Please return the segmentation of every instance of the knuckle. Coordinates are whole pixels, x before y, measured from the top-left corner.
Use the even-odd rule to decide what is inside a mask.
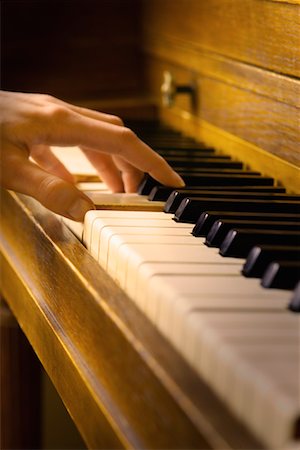
[[[42,158],[44,156],[45,150],[45,146],[41,145],[36,145],[31,148],[31,152],[30,152],[32,157],[35,158]]]
[[[135,133],[130,129],[126,127],[123,127],[121,133],[121,139],[123,143],[127,144],[131,144],[136,141],[137,137]]]
[[[58,197],[65,185],[64,181],[58,178],[52,177],[54,176],[49,175],[44,178],[43,179],[40,183],[37,190],[38,194],[38,198],[42,201],[43,204],[48,205],[52,205]]]
[[[51,103],[55,101],[55,99],[52,95],[48,94],[38,94],[40,99],[44,102],[47,103]]]
[[[66,120],[70,117],[70,112],[66,107],[59,105],[52,104],[46,106],[44,112],[45,110],[45,113],[46,117],[58,123],[60,122],[64,122]]]
[[[124,122],[123,121],[120,117],[112,115],[111,117],[110,115],[110,120],[112,124],[120,126],[124,126]]]

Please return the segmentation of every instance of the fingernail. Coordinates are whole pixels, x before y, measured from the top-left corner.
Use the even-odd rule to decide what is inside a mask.
[[[176,185],[176,187],[183,187],[185,186],[185,182],[184,181],[181,177],[182,176],[178,175],[175,171],[173,174],[174,185],[175,183]]]
[[[82,221],[84,218],[85,213],[91,209],[92,209],[92,205],[84,199],[80,198],[81,199],[76,200],[76,202],[72,204],[68,211],[68,213],[71,217],[74,220],[78,221]]]

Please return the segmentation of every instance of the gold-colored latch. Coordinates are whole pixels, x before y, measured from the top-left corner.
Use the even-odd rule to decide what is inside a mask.
[[[163,82],[161,86],[162,101],[163,105],[167,107],[171,107],[174,103],[175,99],[178,94],[189,94],[193,99],[195,92],[194,85],[177,85],[173,76],[168,70],[163,73]]]

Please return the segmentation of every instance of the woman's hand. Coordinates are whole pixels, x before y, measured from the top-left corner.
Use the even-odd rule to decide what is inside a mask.
[[[28,94],[0,91],[1,157],[1,165],[0,180],[3,187],[34,197],[45,206],[57,213],[78,221],[83,220],[84,214],[94,207],[90,200],[75,187],[72,176],[51,151],[50,146],[79,146],[98,171],[101,178],[114,192],[135,192],[144,172],[148,173],[163,184],[178,187],[185,185],[180,176],[173,171],[164,159],[154,152],[129,129],[124,126],[122,120],[118,117],[71,105],[48,95]],[[28,158],[35,159],[36,164]]]

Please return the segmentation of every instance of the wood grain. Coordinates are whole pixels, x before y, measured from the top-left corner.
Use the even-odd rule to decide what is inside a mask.
[[[145,35],[155,36],[162,41],[167,37],[175,38],[179,44],[192,49],[200,49],[239,61],[283,74],[299,77],[300,73],[299,44],[300,40],[299,33],[300,22],[299,5],[293,3],[273,2],[257,0],[211,0],[203,2],[195,0],[155,0],[149,1],[145,0],[143,4],[144,30]]]
[[[178,84],[187,84],[192,80],[197,92],[196,100],[193,104],[186,96],[177,96],[174,108],[183,115],[187,114],[196,120],[200,119],[209,123],[216,127],[277,156],[297,166],[300,166],[300,131],[299,127],[300,119],[300,108],[257,93],[211,77],[203,76],[194,72],[191,77],[190,71],[181,67],[153,57],[147,60],[147,72],[149,88],[159,103],[162,74],[165,70],[171,71]],[[164,117],[172,113],[172,109],[165,108]],[[181,123],[177,124],[181,129]],[[226,150],[226,144],[223,149]]]
[[[223,82],[229,85],[238,87],[293,106],[300,108],[300,83],[297,79],[267,70],[242,62],[234,60],[220,54],[213,53],[201,48],[194,48],[188,45],[184,45],[170,36],[163,37],[149,34],[145,38],[143,42],[143,47],[146,54],[182,68],[189,70],[189,81],[191,81],[198,75]],[[144,70],[147,74],[148,69]]]
[[[213,394],[203,381],[199,378],[105,273],[70,232],[50,213],[28,198],[3,192],[2,201],[5,213],[2,222],[0,237],[3,273],[3,291],[22,328],[28,337],[44,367],[52,380],[89,448],[224,448],[261,448],[259,444]]]

